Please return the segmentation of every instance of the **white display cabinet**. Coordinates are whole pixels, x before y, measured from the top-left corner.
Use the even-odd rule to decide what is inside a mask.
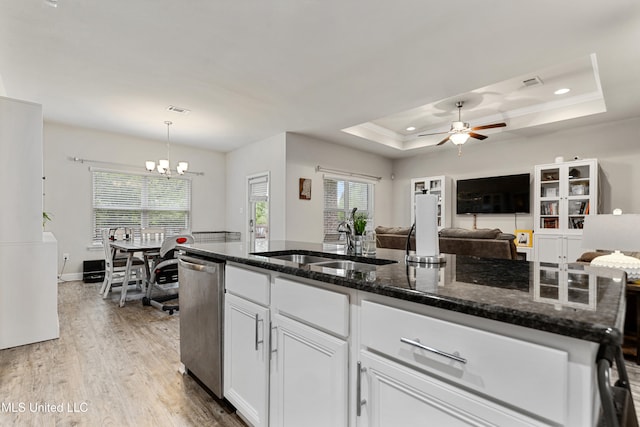
[[[445,176],[435,176],[433,177],[415,178],[411,180],[411,224],[415,223],[415,196],[423,193],[436,195],[439,197],[438,206],[438,230],[451,226],[451,219],[449,194],[451,186],[451,179]]]
[[[596,159],[587,159],[568,162],[539,165],[535,167],[534,229],[534,261],[547,262],[574,262],[583,250],[581,246],[581,239],[584,220],[587,215],[597,214],[598,208],[598,163]]]

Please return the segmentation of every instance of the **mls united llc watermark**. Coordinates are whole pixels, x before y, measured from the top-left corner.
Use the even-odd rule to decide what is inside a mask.
[[[42,402],[0,402],[0,413],[24,413],[28,412],[33,413],[83,413],[88,411],[88,406],[87,402],[64,402],[60,403]]]

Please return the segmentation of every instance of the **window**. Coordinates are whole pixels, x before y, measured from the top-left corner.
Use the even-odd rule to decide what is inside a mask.
[[[343,179],[326,177],[324,180],[324,232],[325,236],[332,235],[336,235],[338,224],[343,221],[349,218],[353,208],[358,208],[358,212],[363,212],[367,214],[371,223],[373,222],[373,202],[374,184],[357,181],[350,181]]]
[[[177,233],[190,227],[191,193],[191,180],[177,177],[168,178],[164,176],[139,174],[102,170],[92,170],[93,190],[93,242],[101,242],[101,229],[105,228],[128,227],[138,230],[144,227],[164,227],[168,234]]]

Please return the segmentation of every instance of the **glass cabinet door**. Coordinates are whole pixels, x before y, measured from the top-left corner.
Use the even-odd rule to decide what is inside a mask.
[[[585,160],[549,165],[541,165],[536,167],[536,195],[535,206],[537,218],[535,220],[536,231],[547,233],[556,233],[581,234],[585,217],[591,213],[596,213],[597,189],[597,164],[595,160]]]
[[[590,170],[589,165],[578,165],[566,167],[568,187],[567,192],[568,214],[566,218],[567,222],[566,229],[582,229],[585,215],[589,214],[590,208]]]
[[[561,197],[560,174],[560,169],[558,167],[554,168],[544,169],[540,171],[540,197],[539,202],[540,222],[539,227],[542,229],[558,229],[560,226],[560,205]]]

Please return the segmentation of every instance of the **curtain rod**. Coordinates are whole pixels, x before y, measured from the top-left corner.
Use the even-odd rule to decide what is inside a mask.
[[[104,161],[98,160],[85,159],[76,157],[68,157],[69,161],[78,162],[82,164],[86,163],[93,164],[99,164],[106,165],[117,166],[136,169],[140,169],[140,167],[138,166],[131,165],[113,162]],[[203,176],[205,172],[199,172],[186,170],[185,174],[197,175],[198,176]],[[146,168],[143,169],[148,172]]]
[[[318,172],[323,172],[334,173],[342,175],[371,179],[379,181],[383,178],[382,177],[353,172],[327,168],[317,165],[315,169],[317,173]]]

